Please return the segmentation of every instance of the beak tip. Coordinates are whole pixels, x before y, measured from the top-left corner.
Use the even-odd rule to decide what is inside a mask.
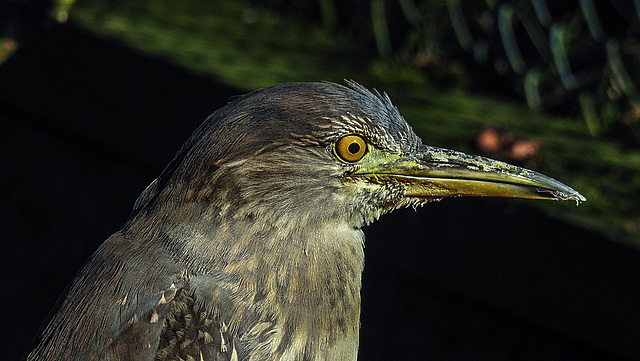
[[[555,199],[560,200],[565,200],[569,201],[571,200],[575,201],[578,206],[581,202],[585,202],[587,199],[583,195],[576,191],[572,189],[569,190],[571,191],[563,191],[557,192],[554,196]]]

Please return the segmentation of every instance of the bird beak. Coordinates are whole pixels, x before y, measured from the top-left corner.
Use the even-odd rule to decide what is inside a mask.
[[[456,151],[423,145],[413,154],[406,156],[391,154],[370,146],[369,152],[359,164],[360,168],[354,172],[355,176],[364,177],[373,182],[378,182],[390,179],[405,186],[405,197],[431,198],[456,197],[465,196],[522,198],[531,199],[574,200],[578,203],[587,199],[573,189],[554,179],[534,171],[488,158],[470,155]]]

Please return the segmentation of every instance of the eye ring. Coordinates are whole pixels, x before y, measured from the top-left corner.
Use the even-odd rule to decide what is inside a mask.
[[[357,162],[363,158],[367,151],[367,143],[363,137],[359,135],[355,134],[351,134],[342,137],[335,143],[334,147],[334,151],[337,157],[344,162],[349,163],[353,163]]]

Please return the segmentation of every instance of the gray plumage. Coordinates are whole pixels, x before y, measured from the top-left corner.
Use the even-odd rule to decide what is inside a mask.
[[[330,83],[289,83],[262,89],[236,99],[211,115],[185,144],[160,176],[141,194],[127,223],[100,246],[77,276],[59,310],[40,337],[27,360],[356,360],[358,347],[361,275],[364,262],[362,227],[388,211],[448,196],[439,193],[410,196],[406,179],[356,173],[366,167],[337,158],[335,144],[343,136],[354,133],[366,139],[371,155],[381,152],[396,160],[425,151],[425,147],[386,97],[349,82],[348,87]],[[580,199],[566,187],[555,193],[554,198]],[[441,156],[445,150],[428,148]]]

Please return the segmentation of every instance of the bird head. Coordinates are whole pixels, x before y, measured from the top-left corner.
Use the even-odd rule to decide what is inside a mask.
[[[540,173],[495,160],[423,144],[385,94],[371,92],[355,82],[348,82],[347,86],[330,83],[289,83],[268,87],[237,98],[211,115],[186,143],[163,173],[141,197],[134,212],[158,203],[157,198],[173,204],[202,204],[211,209],[211,215],[263,219],[273,224],[301,224],[337,220],[358,228],[369,223],[385,213],[402,207],[415,206],[449,197],[474,196],[585,201],[584,197],[569,187]]]

